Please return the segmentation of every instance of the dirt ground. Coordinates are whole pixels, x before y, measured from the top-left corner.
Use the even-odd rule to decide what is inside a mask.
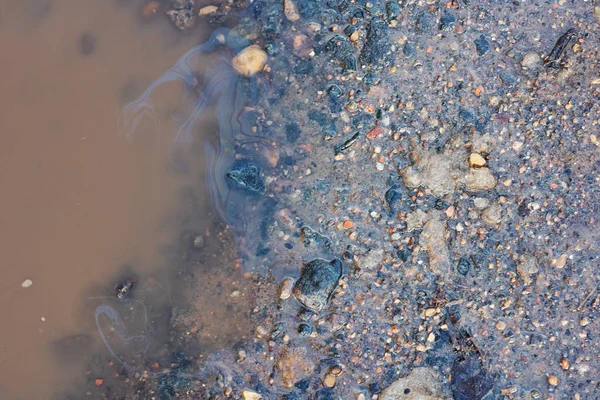
[[[225,201],[198,249],[182,223],[182,237],[170,251],[183,299],[172,309],[159,367],[143,360],[132,369],[101,354],[72,398],[151,399],[556,399],[599,399],[600,391],[599,316],[600,216],[599,47],[600,5],[593,1],[436,1],[256,0],[233,11],[225,2],[198,19],[228,27],[248,45],[257,45],[267,55],[265,66],[250,77],[241,76],[231,88],[246,99],[244,106],[225,109],[219,101],[215,114],[234,117],[239,127],[226,134],[220,122],[217,160],[250,160],[256,167],[232,184],[232,170],[216,169],[215,188],[228,187],[236,202]],[[238,50],[224,50],[230,61]],[[189,207],[190,218],[203,211]]]

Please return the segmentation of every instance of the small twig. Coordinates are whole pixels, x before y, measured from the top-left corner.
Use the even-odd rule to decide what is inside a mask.
[[[593,288],[588,294],[585,298],[580,304],[577,309],[578,311],[582,311],[585,305],[593,295],[597,292],[597,288]]]

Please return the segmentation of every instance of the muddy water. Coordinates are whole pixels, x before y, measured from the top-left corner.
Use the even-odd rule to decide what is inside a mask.
[[[21,2],[2,0],[0,4],[0,49],[2,56],[0,87],[0,124],[2,131],[0,151],[0,184],[3,190],[0,212],[0,241],[2,245],[2,263],[0,267],[0,315],[2,322],[0,333],[0,397],[4,399],[42,399],[64,386],[79,372],[92,349],[85,336],[76,338],[83,357],[76,356],[68,364],[53,355],[50,344],[82,329],[78,317],[88,289],[98,282],[104,285],[118,273],[124,263],[133,265],[139,270],[153,270],[162,260],[156,249],[171,239],[173,232],[164,217],[174,213],[178,191],[187,178],[173,173],[167,156],[170,143],[170,109],[162,107],[163,133],[157,136],[151,124],[142,124],[131,141],[117,129],[118,110],[188,49],[200,41],[196,36],[183,37],[164,21],[157,20],[146,23],[137,17],[139,3],[113,1],[88,3],[75,0],[29,0]],[[162,89],[158,100],[167,103],[181,95],[176,88]],[[34,282],[28,289],[20,286],[27,278]]]

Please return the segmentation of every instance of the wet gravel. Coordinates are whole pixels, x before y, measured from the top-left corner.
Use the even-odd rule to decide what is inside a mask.
[[[600,397],[600,361],[598,347],[600,296],[597,268],[600,263],[598,224],[600,201],[599,67],[598,24],[591,2],[507,2],[503,5],[485,1],[330,1],[287,0],[283,3],[257,0],[238,19],[235,29],[269,54],[265,69],[256,75],[260,92],[248,127],[271,141],[274,149],[260,166],[237,161],[228,175],[235,187],[261,195],[248,228],[261,234],[245,236],[239,249],[249,312],[252,328],[239,342],[200,359],[186,349],[187,343],[175,334],[170,345],[181,348],[187,364],[177,369],[203,371],[184,381],[176,374],[156,382],[147,379],[141,393],[160,393],[154,398],[337,399],[396,399],[395,390],[429,399],[592,399]],[[183,313],[178,333],[193,325],[193,312]]]

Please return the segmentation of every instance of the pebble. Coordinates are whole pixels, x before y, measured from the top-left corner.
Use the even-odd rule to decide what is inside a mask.
[[[567,260],[567,256],[566,254],[562,254],[557,260],[554,260],[554,264],[556,268],[561,269],[565,267],[566,265]]]
[[[141,14],[144,20],[148,20],[155,16],[160,8],[160,4],[157,0],[152,0],[147,3],[142,7]]]
[[[425,309],[424,314],[426,317],[430,317],[436,314],[437,312],[436,308],[427,308],[429,309]]]
[[[257,336],[260,338],[262,337],[266,337],[267,336],[269,332],[268,329],[262,326],[258,326],[256,329]]]
[[[491,45],[489,41],[486,36],[483,34],[478,37],[478,38],[474,40],[474,42],[478,55],[481,56],[485,55],[490,49]]]
[[[201,235],[197,235],[193,240],[193,244],[194,248],[198,249],[202,249],[204,246],[205,240],[204,242],[204,237]]]
[[[444,398],[442,394],[441,379],[437,372],[431,368],[419,367],[414,369],[406,376],[397,380],[387,387],[383,389],[379,398],[381,400],[396,400],[400,399],[415,400],[421,399],[424,400],[440,400]]]
[[[95,51],[96,47],[96,41],[97,43],[96,37],[89,33],[84,33],[80,38],[80,50],[81,54],[87,56],[91,54]]]
[[[552,386],[558,386],[558,378],[555,376],[552,375],[547,377],[547,382]]]
[[[242,75],[249,77],[261,71],[265,66],[267,59],[267,55],[265,51],[257,45],[252,45],[240,51],[233,59],[232,64],[235,70]]]
[[[242,395],[243,399],[246,400],[262,400],[263,398],[261,395],[255,392],[250,390],[244,389]]]
[[[33,283],[31,279],[27,279],[23,281],[21,285],[22,288],[29,288]]]
[[[478,153],[471,153],[470,157],[469,158],[469,162],[471,167],[482,167],[486,165],[486,160]]]
[[[581,318],[579,322],[580,326],[584,327],[588,325],[590,321],[589,320],[587,317],[582,317],[584,318]]]
[[[218,8],[217,6],[213,5],[207,5],[209,6],[202,7],[199,11],[198,15],[201,16],[212,14],[217,12]]]
[[[321,259],[315,259],[303,265],[300,277],[296,282],[293,289],[293,293],[303,306],[313,311],[321,311],[326,307],[330,297],[337,286],[342,274],[342,263],[339,259],[335,259],[328,261]]]
[[[533,70],[541,66],[542,60],[540,56],[536,53],[535,52],[531,52],[526,54],[523,58],[521,62],[521,67],[524,69],[529,70]]]
[[[283,9],[284,7],[284,14],[286,18],[290,21],[294,22],[300,19],[300,16],[297,10],[296,6],[292,0],[284,0]]]
[[[503,331],[506,327],[506,323],[505,323],[502,321],[498,321],[496,324],[496,329],[500,330],[498,331]]]
[[[506,396],[508,396],[517,392],[518,390],[519,389],[515,386],[508,386],[508,387],[501,389],[501,393]]]
[[[562,369],[566,371],[567,369],[568,371],[570,364],[569,366],[569,361],[567,359],[563,358],[560,362]]]
[[[329,387],[327,388],[332,388],[334,387],[336,383],[336,379],[334,375],[328,373],[327,375],[326,373],[324,380],[323,379],[324,386]]]
[[[183,30],[189,29],[193,27],[195,23],[194,0],[171,0],[170,4],[171,8],[166,13],[170,18],[172,22],[178,29]]]
[[[335,377],[341,376],[343,374],[344,370],[343,365],[339,364],[334,366],[330,369],[330,374],[331,374]]]
[[[281,300],[286,300],[291,296],[294,283],[293,279],[291,278],[285,278],[282,282],[280,286],[280,294],[279,296]]]
[[[474,199],[474,205],[477,209],[482,210],[489,206],[489,199],[479,197]]]
[[[493,225],[497,224],[501,222],[502,215],[502,211],[501,207],[497,204],[494,204],[484,210],[482,214],[483,220],[487,223]]]
[[[595,6],[593,10],[593,13],[595,21],[599,24],[600,24],[600,6]]]
[[[530,393],[531,397],[534,399],[541,399],[542,397],[542,395],[540,391],[536,389],[533,389]]]
[[[497,182],[496,178],[492,174],[489,168],[481,167],[483,168],[471,168],[467,177],[466,183],[468,190],[491,190],[496,186]]]

